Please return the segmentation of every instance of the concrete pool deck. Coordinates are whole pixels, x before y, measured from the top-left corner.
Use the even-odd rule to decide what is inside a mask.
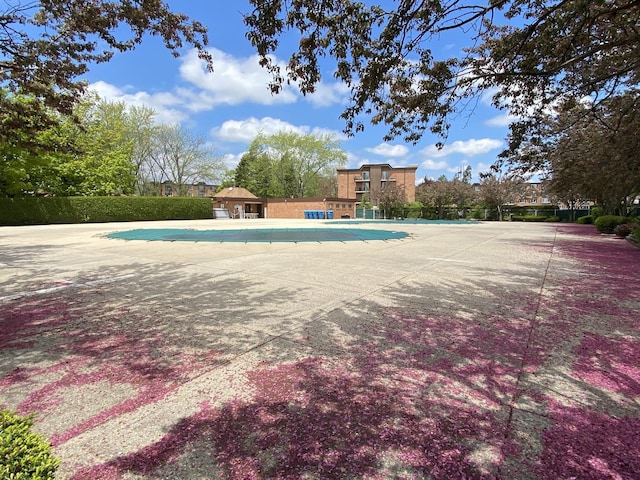
[[[350,222],[256,219],[0,227],[0,310],[10,334],[0,346],[0,407],[39,412],[35,427],[52,439],[55,452],[62,460],[61,473],[68,478],[214,478],[219,466],[206,465],[208,456],[198,451],[199,440],[193,442],[195,453],[179,452],[147,471],[120,467],[118,460],[157,445],[186,419],[199,415],[205,405],[213,409],[232,401],[249,401],[259,389],[250,373],[270,365],[296,364],[312,357],[333,365],[354,362],[353,345],[385,345],[393,335],[387,326],[396,320],[401,331],[406,318],[452,318],[433,351],[445,352],[469,341],[456,355],[464,357],[475,341],[471,330],[460,333],[462,319],[472,319],[493,333],[499,317],[518,327],[524,343],[498,359],[514,369],[502,380],[510,386],[494,387],[487,375],[464,385],[477,393],[492,390],[490,410],[508,438],[521,443],[531,456],[546,448],[540,432],[553,423],[533,393],[561,392],[561,398],[579,398],[579,402],[614,418],[638,417],[639,398],[635,389],[593,392],[594,387],[561,382],[571,364],[561,357],[575,351],[586,331],[604,335],[605,328],[591,325],[603,316],[601,309],[582,312],[585,324],[564,340],[552,319],[561,317],[568,291],[588,295],[597,272],[572,249],[616,247],[637,262],[636,252],[621,240],[592,235],[589,230],[549,224],[509,223],[445,224],[398,224],[409,237],[384,241],[293,243],[232,243],[124,241],[105,237],[108,233],[144,228],[232,229],[278,228],[355,228]],[[516,478],[523,462],[498,451],[504,446],[492,444],[484,456],[468,454],[476,474],[494,478]],[[618,286],[609,292],[599,286],[601,302],[626,305],[626,310],[640,307],[638,295],[621,298]],[[126,356],[138,346],[149,359],[162,363],[163,373],[140,372],[139,359]],[[638,344],[629,324],[638,325],[634,314],[614,326],[636,351]],[[615,282],[637,282],[640,269],[636,267]],[[547,346],[549,355],[532,360],[533,345]],[[489,400],[472,397],[456,399],[474,408]],[[371,222],[356,228],[390,230],[390,225]],[[118,365],[111,378],[104,372],[109,361]],[[90,469],[109,464],[109,476]],[[80,372],[86,382],[68,380]],[[80,345],[72,336],[86,336]]]

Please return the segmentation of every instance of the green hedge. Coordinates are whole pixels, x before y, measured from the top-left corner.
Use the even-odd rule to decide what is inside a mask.
[[[593,215],[586,215],[584,216],[578,217],[576,221],[579,224],[593,224],[594,219]]]
[[[53,480],[60,462],[51,452],[51,448],[47,440],[43,437],[31,431],[32,425],[32,417],[22,417],[8,410],[0,410],[0,478],[10,480]]]
[[[613,234],[615,227],[628,221],[625,217],[613,215],[603,215],[598,217],[594,220],[594,224],[598,232],[608,234]]]
[[[630,241],[635,245],[640,247],[640,226],[637,226],[629,236],[627,237],[629,241]]]
[[[542,215],[513,215],[511,218],[512,221],[533,222],[543,222],[547,221],[548,218],[558,218],[556,217],[549,217]]]
[[[119,221],[134,221],[212,218],[212,200],[207,198],[175,197],[26,197],[22,198],[0,198],[0,225],[28,225],[51,224],[96,223]]]

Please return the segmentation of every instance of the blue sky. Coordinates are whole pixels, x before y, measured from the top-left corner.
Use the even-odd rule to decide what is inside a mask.
[[[443,174],[450,178],[460,169],[470,164],[475,179],[493,163],[503,147],[508,128],[508,116],[490,105],[489,95],[478,99],[468,111],[463,112],[455,118],[443,149],[439,150],[434,146],[440,139],[427,132],[417,145],[405,143],[402,139],[384,143],[385,126],[365,125],[365,131],[349,138],[342,134],[344,123],[339,117],[348,99],[346,86],[335,81],[331,74],[334,65],[327,63],[323,80],[313,95],[304,97],[293,87],[286,88],[281,94],[273,96],[268,90],[269,76],[258,64],[258,59],[250,43],[246,40],[242,14],[251,11],[247,0],[237,0],[215,3],[205,0],[189,0],[188,2],[168,1],[173,10],[183,12],[207,26],[215,71],[208,74],[194,50],[186,49],[175,59],[158,38],[148,37],[135,51],[115,55],[110,62],[94,66],[85,77],[102,98],[134,105],[145,105],[156,110],[159,122],[178,122],[205,138],[233,169],[259,130],[267,134],[283,130],[292,130],[302,133],[333,133],[340,139],[348,157],[347,167],[356,168],[365,163],[388,163],[394,166],[418,165],[417,183],[425,177],[436,178]],[[468,45],[469,37],[459,33],[439,40],[432,48],[444,55],[454,55]],[[285,63],[291,50],[284,50],[277,59]]]

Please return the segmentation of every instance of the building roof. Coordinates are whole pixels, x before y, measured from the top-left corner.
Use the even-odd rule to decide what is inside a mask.
[[[416,165],[400,166],[394,167],[387,163],[367,163],[360,166],[361,167],[355,168],[337,167],[337,170],[342,171],[360,171],[364,169],[376,166],[383,167],[387,167],[392,170],[400,170],[404,169],[406,170],[411,169],[416,170],[420,165]]]
[[[299,198],[270,198],[264,199],[268,202],[276,203],[281,202],[296,202],[300,203],[307,202],[337,202],[352,203],[356,200],[352,198],[332,197],[301,197]]]
[[[213,195],[213,198],[219,198],[217,199],[226,198],[231,198],[238,199],[236,198],[249,199],[257,199],[257,197],[245,188],[241,187],[227,187]]]

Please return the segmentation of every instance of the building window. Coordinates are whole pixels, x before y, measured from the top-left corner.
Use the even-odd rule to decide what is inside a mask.
[[[365,180],[369,180],[369,172],[362,172],[362,179]]]
[[[382,171],[381,173],[382,177],[381,178],[384,182],[384,180],[388,180],[389,176],[389,172],[387,171]]]

